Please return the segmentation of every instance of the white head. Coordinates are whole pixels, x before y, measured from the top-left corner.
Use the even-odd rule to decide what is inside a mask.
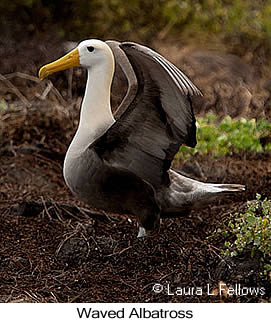
[[[94,39],[90,39],[92,40],[87,40],[80,42],[77,48],[79,53],[79,61],[81,66],[88,68],[105,63],[109,61],[110,63],[115,60],[114,59],[113,54],[109,46],[104,42],[100,40]]]
[[[78,46],[67,54],[59,59],[51,63],[44,66],[40,69],[39,74],[40,79],[43,79],[51,74],[71,67],[80,66],[84,67],[90,70],[97,66],[108,65],[112,66],[112,72],[114,69],[114,59],[113,54],[109,46],[104,42],[100,40],[95,39],[91,39],[80,42]]]

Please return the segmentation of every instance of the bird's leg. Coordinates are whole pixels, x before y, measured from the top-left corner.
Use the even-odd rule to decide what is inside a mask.
[[[147,233],[145,229],[141,226],[139,226],[139,230],[138,233],[137,238],[139,238],[139,239],[147,237]]]
[[[141,239],[149,237],[158,232],[159,232],[160,224],[160,211],[157,205],[153,204],[148,206],[139,212],[138,216],[137,217],[139,225],[139,229],[138,233],[137,238]]]

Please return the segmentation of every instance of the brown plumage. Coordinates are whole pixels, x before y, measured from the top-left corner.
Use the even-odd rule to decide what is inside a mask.
[[[70,66],[81,65],[88,69],[88,78],[85,95],[82,105],[79,127],[66,155],[64,166],[64,175],[67,185],[81,199],[86,201],[93,207],[111,212],[132,214],[136,216],[140,227],[139,236],[144,236],[148,230],[152,231],[159,227],[160,217],[188,211],[196,207],[204,206],[224,193],[231,193],[245,190],[241,184],[206,184],[185,177],[170,169],[172,160],[182,144],[192,147],[196,146],[196,125],[190,96],[202,94],[193,83],[175,66],[160,55],[149,48],[133,43],[104,42],[96,40],[88,40],[79,44],[77,48],[63,58],[42,68],[39,73],[42,78],[56,71]],[[110,92],[115,63],[119,65],[128,79],[128,91],[118,110],[112,115],[110,107]]]

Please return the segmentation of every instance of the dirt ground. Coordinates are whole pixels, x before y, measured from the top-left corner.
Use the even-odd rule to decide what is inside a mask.
[[[4,68],[0,75],[0,95],[5,101],[0,101],[0,219],[0,302],[261,302],[270,301],[271,289],[269,283],[258,275],[262,269],[259,255],[252,259],[248,256],[234,259],[223,258],[220,251],[226,239],[214,233],[218,227],[225,229],[230,213],[236,211],[248,200],[254,200],[256,192],[271,198],[271,171],[270,154],[244,154],[217,158],[197,156],[192,160],[174,166],[194,178],[211,182],[244,184],[247,188],[246,192],[227,198],[200,211],[193,211],[189,216],[172,219],[163,219],[159,235],[142,241],[136,239],[137,229],[135,219],[127,216],[107,215],[97,216],[96,212],[73,197],[63,181],[62,168],[64,156],[77,124],[82,89],[78,85],[85,76],[78,70],[52,79],[54,86],[50,81],[38,82],[33,69],[53,59],[52,49],[39,46],[34,50],[35,42],[28,43],[38,58],[33,61],[29,61],[30,54],[25,54],[28,63],[25,68],[23,60],[13,66],[9,56],[4,56],[5,50],[12,54],[15,46],[0,43],[0,54]],[[265,294],[261,296],[234,296],[218,295],[218,286],[223,282],[229,287],[239,283],[243,286],[265,288]],[[160,293],[154,292],[153,285],[160,283],[164,288]],[[203,288],[203,295],[199,295],[194,291],[198,288]],[[87,208],[92,212],[81,211],[76,207]],[[189,295],[179,295],[184,288]],[[208,287],[213,295],[206,294]],[[263,116],[263,108],[258,115]],[[26,74],[13,74],[20,71]]]

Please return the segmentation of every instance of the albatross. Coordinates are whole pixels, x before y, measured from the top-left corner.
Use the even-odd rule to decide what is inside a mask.
[[[101,41],[94,38],[80,42],[78,46],[59,59],[42,67],[38,72],[41,80],[58,71],[77,66],[85,67],[88,74],[85,92],[81,105],[79,125],[65,156],[63,171],[65,182],[72,192],[80,199],[87,202],[91,207],[113,213],[133,215],[137,218],[139,229],[138,237],[143,237],[160,228],[160,218],[178,214],[185,214],[195,208],[201,208],[225,194],[244,191],[244,186],[239,184],[220,184],[204,183],[185,176],[172,169],[170,164],[181,145],[196,147],[196,123],[191,100],[191,96],[201,96],[201,92],[183,72],[161,55],[149,48],[133,42]],[[112,113],[110,101],[111,87],[116,65],[121,68],[128,81],[128,89],[126,94],[115,113]]]

